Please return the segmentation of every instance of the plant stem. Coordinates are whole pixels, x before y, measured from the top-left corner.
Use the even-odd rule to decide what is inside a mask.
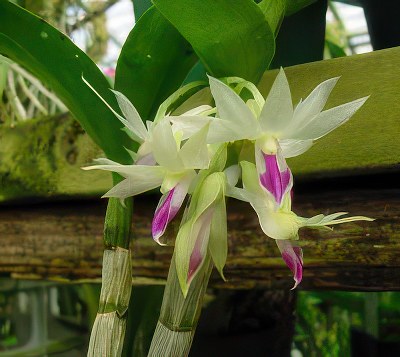
[[[130,234],[132,213],[133,209],[133,199],[127,199],[125,208],[117,198],[110,198],[108,204],[105,221],[104,232],[104,237],[105,249],[103,257],[102,282],[98,312],[93,326],[89,344],[88,357],[109,356],[116,357],[121,356],[126,327],[126,314],[128,307],[131,293],[132,283],[131,258],[129,247]]]
[[[176,271],[174,257],[172,258],[163,299],[160,316],[152,341],[148,357],[184,357],[188,356],[195,332],[201,311],[203,300],[207,287],[213,265],[209,254],[206,255],[204,265],[192,281],[186,298],[183,296]]]

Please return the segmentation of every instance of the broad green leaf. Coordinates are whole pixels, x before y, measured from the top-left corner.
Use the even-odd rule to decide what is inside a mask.
[[[180,86],[197,59],[191,47],[187,42],[171,24],[158,12],[156,8],[152,7],[138,21],[128,37],[122,49],[118,62],[116,71],[115,88],[123,93],[134,105],[140,114],[143,120],[150,120],[155,114],[159,105]]]
[[[183,83],[184,84],[186,84],[195,81],[202,81],[202,80],[206,81],[208,80],[204,66],[201,61],[198,61],[192,68],[189,72]]]
[[[123,146],[129,147],[129,138],[121,129],[122,125],[101,101],[81,79],[82,73],[104,99],[114,107],[118,108],[115,97],[109,90],[107,81],[98,68],[87,56],[64,35],[43,20],[23,9],[7,1],[0,1],[0,53],[8,57],[22,65],[50,87],[60,98],[90,136],[104,151],[109,158],[121,162],[129,162],[130,158]]]
[[[287,0],[262,0],[258,5],[263,13],[271,28],[276,38],[278,33],[283,19],[285,15],[287,4]]]
[[[132,0],[134,11],[135,18],[136,22],[137,22],[142,15],[152,6],[151,0]]]
[[[361,174],[370,171],[388,170],[399,164],[400,142],[397,137],[400,132],[400,103],[399,99],[400,87],[400,70],[398,64],[400,60],[400,47],[360,55],[350,56],[316,62],[285,68],[285,72],[288,78],[294,104],[298,103],[301,98],[305,98],[315,86],[327,79],[341,76],[327,101],[326,109],[369,95],[370,97],[360,110],[345,124],[323,138],[319,139],[309,151],[295,158],[288,159],[289,164],[295,174],[305,175],[311,177],[318,173],[320,177],[347,173],[352,174]],[[259,86],[263,96],[267,94],[278,71],[274,70],[266,72]]]
[[[314,3],[319,0],[288,0],[287,0],[286,15],[287,16],[289,16]],[[325,2],[323,1],[322,1],[320,0],[320,2]]]
[[[322,60],[325,42],[325,37],[326,17],[327,5],[326,1],[319,1],[295,14],[284,19],[278,35],[276,39],[276,52],[270,68],[278,68],[281,66],[288,66],[315,61]]]
[[[178,30],[191,44],[205,67],[207,72],[215,77],[238,76],[257,83],[261,75],[268,67],[274,53],[274,35],[263,14],[257,5],[252,1],[246,0],[226,1],[204,0],[153,0],[154,3],[159,10]]]

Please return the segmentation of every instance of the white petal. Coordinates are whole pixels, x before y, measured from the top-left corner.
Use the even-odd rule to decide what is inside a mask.
[[[119,163],[111,160],[107,158],[98,158],[93,160],[96,164],[101,165],[120,165]],[[84,170],[87,168],[83,168]]]
[[[257,135],[260,130],[259,122],[254,116],[251,111],[240,97],[230,88],[219,80],[209,76],[210,86],[217,108],[218,116],[222,119],[226,120],[235,131],[241,133],[241,139],[252,138]]]
[[[172,124],[172,129],[174,133],[178,131],[182,131],[182,140],[186,140],[197,132],[212,120],[214,119],[210,117],[198,116],[188,116],[182,115],[184,116],[172,116],[168,117]]]
[[[209,127],[210,126],[206,125],[199,131],[194,135],[188,139],[186,143],[183,145],[178,154],[182,161],[185,169],[204,169],[208,167],[209,163],[209,159],[208,150],[206,142],[207,135]]]
[[[111,91],[115,94],[118,103],[120,108],[126,119],[126,123],[124,123],[126,127],[130,130],[137,136],[144,141],[147,137],[148,134],[145,126],[139,114],[136,109],[126,96],[119,92],[114,90]]]
[[[308,140],[309,139],[317,139],[327,134],[339,126],[343,124],[364,104],[368,97],[364,97],[353,101],[327,110],[322,112],[314,117],[308,124],[303,127],[298,131],[291,136],[294,139]]]
[[[293,108],[290,89],[286,76],[282,68],[281,68],[266,99],[260,115],[260,123],[263,130],[270,132],[281,132],[285,130],[291,121],[293,116]]]
[[[100,95],[86,79],[82,76],[82,80],[99,98],[110,110],[120,121],[126,127],[129,129],[129,133],[133,140],[138,141],[136,142],[142,143],[143,139],[138,136],[138,135],[128,127],[129,124],[127,120],[113,109],[109,103],[102,97]]]
[[[304,125],[316,115],[320,113],[324,107],[332,90],[338,81],[339,77],[335,77],[327,80],[319,84],[309,95],[305,100],[299,103],[296,107],[294,112],[292,126],[295,127],[301,127]]]
[[[243,126],[239,126],[234,124],[228,120],[216,118],[211,121],[210,126],[207,142],[211,144],[223,143],[241,140],[246,139],[250,140],[254,140],[260,135],[261,131],[257,129],[252,132],[249,130],[245,131]],[[245,126],[251,125],[250,123]]]
[[[151,140],[154,158],[155,158],[158,164],[172,171],[181,171],[183,168],[183,164],[181,160],[178,155],[177,144],[174,137],[170,123],[167,119],[163,119],[158,122],[155,126],[152,132],[152,136]]]
[[[188,116],[197,115],[201,115],[203,112],[211,110],[213,108],[209,105],[202,105],[197,107],[196,107],[190,110],[189,110],[182,115],[184,115]]]
[[[193,115],[195,114],[190,112],[195,108],[195,109],[201,106],[206,106],[210,107],[206,110],[213,108],[209,105],[213,102],[210,88],[206,87],[201,89],[190,97],[175,110],[171,113],[176,116],[179,115]]]
[[[226,176],[228,187],[235,187],[238,182],[240,175],[241,171],[239,166],[237,165],[232,165],[224,170],[224,172]]]
[[[162,167],[158,166],[138,165],[121,165],[119,164],[115,165],[111,165],[108,164],[104,165],[96,165],[82,168],[85,170],[93,170],[97,169],[102,170],[115,172],[120,174],[125,177],[129,177],[137,181],[143,181],[150,180],[148,181],[154,180],[161,183],[165,175],[165,171]]]
[[[294,157],[299,155],[307,151],[313,144],[313,140],[302,140],[286,139],[282,139],[284,140],[279,140],[279,144],[282,150],[283,156],[286,158]]]
[[[102,197],[116,197],[122,199],[142,193],[150,190],[160,186],[163,177],[158,177],[154,176],[150,177],[148,175],[144,175],[140,178],[138,174],[137,176],[124,179],[124,180],[116,185]]]

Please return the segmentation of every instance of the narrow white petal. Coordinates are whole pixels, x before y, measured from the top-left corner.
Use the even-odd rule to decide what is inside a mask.
[[[136,135],[144,141],[147,137],[147,131],[145,126],[139,114],[136,109],[126,96],[119,92],[114,90],[111,91],[115,94],[118,103],[120,108],[126,119],[126,126]]]
[[[142,193],[158,187],[159,187],[163,178],[155,177],[156,176],[150,177],[130,177],[125,179],[121,182],[116,185],[110,190],[102,197],[116,197],[122,199]]]
[[[108,102],[102,97],[100,95],[88,81],[82,76],[82,80],[98,97],[110,110],[120,121],[123,125],[129,129],[129,133],[133,140],[138,141],[136,142],[142,143],[143,139],[141,138],[133,131],[128,127],[129,125],[128,121],[122,116],[114,110]]]
[[[182,115],[190,116],[195,115],[200,115],[204,112],[211,110],[213,108],[209,105],[201,105],[199,106],[194,108],[190,110],[189,110]]]
[[[338,81],[339,77],[335,77],[327,80],[319,84],[309,95],[305,100],[299,103],[296,107],[294,112],[292,126],[298,127],[302,127],[304,125],[316,115],[320,113],[324,107],[332,90]]]
[[[158,122],[155,126],[152,132],[152,139],[151,137],[153,154],[158,164],[172,171],[181,171],[183,168],[183,164],[178,154],[178,150],[176,141],[174,137],[170,123],[167,119],[163,119]]]
[[[311,148],[313,144],[313,140],[302,140],[286,139],[282,139],[284,140],[279,140],[279,144],[282,150],[283,156],[286,158],[294,157],[300,155],[305,152],[310,148]]]
[[[286,76],[282,68],[281,68],[266,99],[260,115],[260,123],[263,130],[270,132],[281,132],[285,130],[291,121],[293,116],[293,108],[290,89]]]
[[[162,167],[158,166],[138,165],[121,165],[119,164],[115,165],[111,165],[107,164],[105,165],[96,165],[82,168],[85,170],[96,170],[96,169],[115,172],[120,174],[125,177],[129,177],[133,179],[138,181],[143,180],[153,180],[153,178],[161,182],[165,175],[165,171]]]
[[[111,160],[107,158],[97,158],[92,161],[99,165],[120,165],[119,163]],[[83,168],[84,170],[87,168]]]
[[[209,126],[210,125],[206,125],[194,135],[190,137],[180,150],[178,154],[182,161],[185,169],[204,169],[208,167],[210,161],[206,142]]]
[[[303,127],[298,131],[291,136],[294,139],[306,140],[311,139],[317,139],[327,134],[339,126],[343,124],[364,104],[368,97],[364,97],[353,101],[327,110],[322,112],[314,117],[308,124]]]
[[[219,80],[209,76],[210,85],[211,91],[215,101],[219,117],[229,122],[231,126],[235,128],[235,131],[241,131],[242,139],[253,137],[259,132],[259,124],[257,120],[241,98],[230,88]]]

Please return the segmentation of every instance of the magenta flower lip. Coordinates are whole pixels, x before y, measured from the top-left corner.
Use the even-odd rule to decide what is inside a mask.
[[[276,240],[276,244],[281,252],[283,260],[292,272],[295,283],[292,290],[296,288],[300,283],[302,279],[303,273],[303,253],[301,247],[292,245],[292,243],[288,240]]]
[[[158,243],[164,245],[160,242],[160,238],[164,233],[168,224],[173,220],[182,205],[185,198],[187,194],[188,187],[187,182],[177,183],[177,185],[162,196],[156,209],[155,212],[152,223],[152,235],[154,240]]]
[[[289,168],[287,166],[282,172],[278,166],[277,157],[275,154],[266,154],[262,152],[263,157],[265,162],[265,172],[260,175],[260,183],[267,191],[273,195],[277,204],[280,205],[285,194],[290,190],[291,182],[291,173]]]

